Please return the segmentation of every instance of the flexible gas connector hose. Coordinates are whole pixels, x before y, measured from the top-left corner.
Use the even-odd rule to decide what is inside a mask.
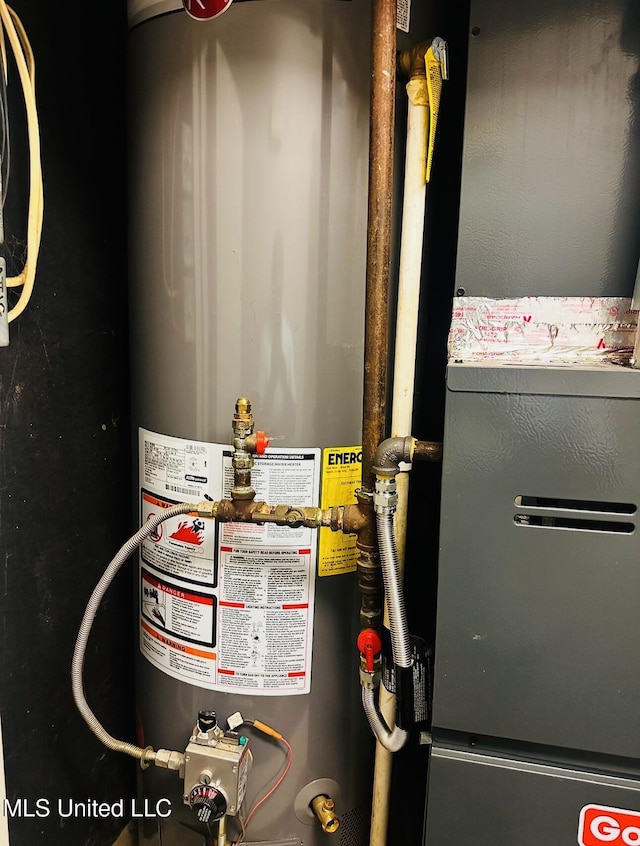
[[[404,594],[400,583],[398,555],[396,545],[393,514],[384,514],[376,513],[376,524],[379,550],[385,597],[389,622],[393,660],[396,667],[409,668],[412,664],[412,655],[404,599]]]
[[[410,668],[412,664],[412,655],[403,592],[400,583],[398,557],[394,532],[393,511],[385,509],[382,513],[376,509],[376,524],[381,565],[394,664],[401,668]],[[396,752],[405,745],[409,736],[408,732],[396,726],[391,731],[377,706],[374,690],[362,687],[362,702],[364,711],[372,731],[382,746],[390,752]]]
[[[362,702],[364,713],[375,736],[382,746],[390,752],[395,752],[399,750],[406,744],[408,737],[408,732],[396,726],[390,731],[384,719],[379,712],[375,698],[375,690],[362,686]]]
[[[105,593],[119,570],[141,543],[153,533],[160,523],[169,518],[197,510],[197,506],[191,503],[183,503],[172,506],[153,516],[124,544],[109,564],[94,590],[87,604],[75,644],[71,670],[73,697],[78,710],[94,735],[109,749],[127,754],[139,760],[147,762],[155,758],[155,752],[115,738],[106,731],[88,705],[84,694],[83,671],[86,648],[93,623]]]

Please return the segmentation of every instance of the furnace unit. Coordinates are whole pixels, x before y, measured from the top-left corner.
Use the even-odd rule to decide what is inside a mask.
[[[448,366],[433,716],[433,747],[430,764],[425,846],[514,846],[562,846],[576,842],[591,846],[602,842],[639,843],[640,835],[640,739],[637,708],[640,701],[640,539],[637,528],[640,499],[640,372],[614,365],[561,367],[463,365],[452,363]]]

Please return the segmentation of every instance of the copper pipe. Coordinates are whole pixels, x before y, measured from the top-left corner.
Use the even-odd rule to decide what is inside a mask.
[[[372,468],[373,457],[378,445],[385,438],[389,317],[389,279],[391,238],[396,72],[396,26],[397,0],[374,0],[372,30],[372,83],[370,113],[370,150],[365,319],[363,409],[362,436],[362,489],[373,492],[375,478]]]

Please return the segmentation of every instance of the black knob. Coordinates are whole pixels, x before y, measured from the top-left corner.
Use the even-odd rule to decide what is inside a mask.
[[[198,726],[200,731],[204,733],[211,729],[216,728],[217,724],[217,716],[215,710],[201,710],[198,715]]]
[[[216,787],[204,785],[199,785],[191,791],[189,798],[189,804],[196,813],[199,821],[203,823],[208,823],[219,819],[225,815],[227,808],[227,803],[223,794]]]

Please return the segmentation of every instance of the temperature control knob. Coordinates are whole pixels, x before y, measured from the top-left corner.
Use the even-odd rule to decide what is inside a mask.
[[[198,820],[203,823],[208,823],[219,819],[225,815],[227,808],[227,803],[225,798],[221,791],[210,785],[201,784],[192,789],[189,795],[189,805],[196,812]]]

